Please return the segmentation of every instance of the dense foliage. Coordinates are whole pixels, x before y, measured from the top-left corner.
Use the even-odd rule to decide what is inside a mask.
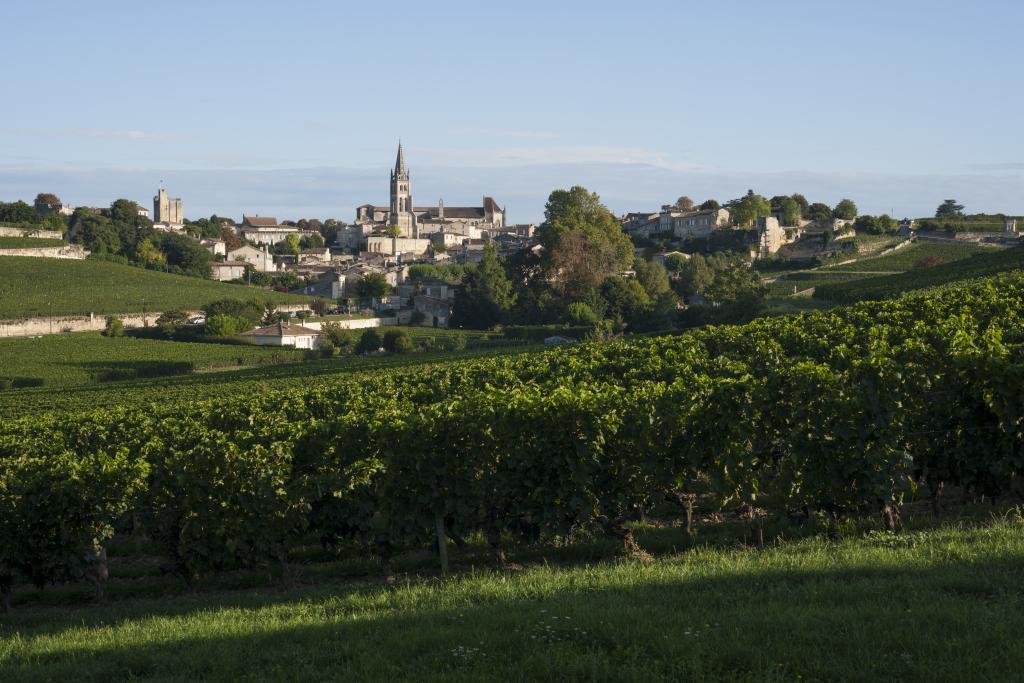
[[[498,561],[509,537],[526,542],[562,537],[584,527],[602,531],[633,545],[627,523],[667,497],[691,512],[694,502],[705,508],[741,507],[759,515],[839,517],[879,512],[889,528],[899,527],[899,509],[906,491],[921,484],[934,492],[947,483],[986,497],[1018,491],[1024,460],[1024,275],[1016,273],[898,299],[790,318],[759,319],[743,327],[710,328],[681,336],[576,346],[543,353],[376,375],[332,385],[238,396],[229,400],[121,407],[84,414],[7,420],[0,430],[0,573],[23,572],[38,583],[65,578],[86,558],[98,557],[109,529],[131,512],[186,579],[222,569],[285,562],[288,548],[306,533],[357,539],[376,551],[386,563],[394,547],[427,543],[442,527],[453,537],[479,531],[490,541]],[[61,496],[48,495],[57,480]]]

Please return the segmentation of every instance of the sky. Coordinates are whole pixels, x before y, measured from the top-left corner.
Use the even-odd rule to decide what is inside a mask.
[[[579,184],[597,193],[615,213],[656,209],[682,195],[726,201],[751,189],[766,196],[803,192],[811,202],[853,198],[863,212],[929,216],[944,198],[956,198],[970,211],[1024,213],[1024,3],[1014,0],[715,1],[402,2],[222,1],[149,2],[12,0],[0,4],[4,43],[0,67],[0,201],[31,200],[39,191],[54,192],[68,204],[103,206],[122,196],[148,206],[161,180],[191,218],[249,214],[353,220],[356,205],[388,201],[388,174],[399,138],[404,144],[416,204],[479,205],[483,195],[494,196],[513,222],[540,222],[549,192]]]

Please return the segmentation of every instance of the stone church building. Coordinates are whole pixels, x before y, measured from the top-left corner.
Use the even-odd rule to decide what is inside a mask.
[[[435,206],[415,206],[413,202],[410,175],[404,159],[403,147],[399,142],[395,166],[390,175],[390,206],[379,206],[368,204],[357,207],[356,225],[371,227],[375,231],[385,231],[391,226],[398,226],[400,237],[413,238],[424,238],[439,233],[455,233],[469,237],[483,229],[505,228],[505,209],[499,206],[493,198],[485,196],[480,207],[446,207],[442,200]]]

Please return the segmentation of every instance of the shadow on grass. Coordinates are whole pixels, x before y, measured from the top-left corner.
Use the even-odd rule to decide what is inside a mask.
[[[190,597],[154,610],[153,604],[106,606],[89,614],[49,615],[42,624],[20,616],[1,628],[0,669],[12,680],[159,678],[169,680],[335,680],[745,680],[1011,680],[1024,666],[1022,592],[1018,584],[1024,558],[1013,554],[994,554],[971,561],[905,566],[869,566],[787,569],[784,557],[771,564],[723,559],[721,565],[703,566],[675,558],[648,565],[621,563],[572,571],[540,568],[515,575],[492,573],[390,588],[363,585],[341,590],[311,589],[230,597]]]

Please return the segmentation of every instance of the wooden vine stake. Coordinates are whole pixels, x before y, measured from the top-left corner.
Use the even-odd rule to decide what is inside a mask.
[[[444,516],[440,513],[435,513],[435,521],[438,550],[440,560],[442,575],[448,575],[447,537],[444,522]]]

